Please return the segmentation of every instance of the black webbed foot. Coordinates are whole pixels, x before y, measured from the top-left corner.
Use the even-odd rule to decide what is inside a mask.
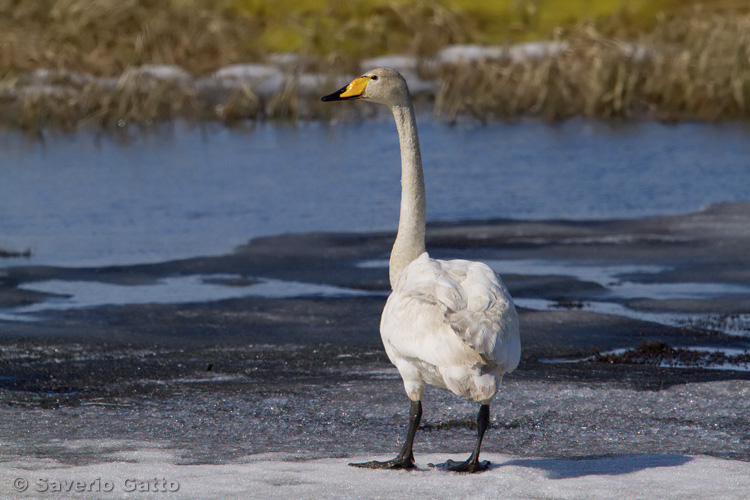
[[[359,463],[349,463],[350,466],[361,468],[376,469],[382,469],[399,470],[397,469],[410,470],[416,468],[413,458],[403,458],[397,457],[391,460],[382,462],[378,461],[374,461]]]
[[[374,461],[359,463],[350,463],[349,465],[355,467],[372,469],[411,470],[416,468],[412,450],[414,438],[422,415],[422,407],[420,401],[412,401],[410,413],[410,422],[406,440],[400,453],[394,459],[384,462]]]
[[[465,462],[457,462],[450,460],[440,464],[429,464],[430,467],[435,467],[443,470],[464,473],[471,473],[482,472],[488,470],[491,464],[489,461],[480,461],[479,458],[482,440],[485,432],[489,425],[489,405],[481,405],[477,418],[477,439],[475,448],[470,457]]]
[[[442,470],[463,473],[470,473],[483,472],[489,469],[491,462],[484,460],[480,461],[476,460],[471,456],[469,459],[463,462],[456,462],[452,460],[447,460],[446,462],[438,464],[427,464],[431,467],[437,468]]]

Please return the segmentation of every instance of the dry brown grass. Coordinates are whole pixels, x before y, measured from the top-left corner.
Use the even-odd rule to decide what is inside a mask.
[[[750,15],[712,15],[660,20],[652,32],[629,44],[603,36],[593,25],[583,25],[559,37],[568,47],[563,53],[531,61],[487,61],[444,68],[442,75],[443,85],[436,102],[436,111],[452,120],[463,113],[485,120],[532,114],[552,120],[580,116],[602,119],[644,117],[668,121],[683,120],[750,119]]]
[[[221,99],[199,95],[194,82],[155,81],[137,73],[143,65],[176,65],[198,78],[230,64],[265,60],[268,54],[261,36],[272,27],[264,13],[263,2],[255,4],[233,0],[0,0],[0,113],[2,125],[34,131],[46,127],[73,129],[80,123],[113,128],[134,123],[144,125],[176,118],[217,120],[228,123],[260,117],[287,120],[329,113],[313,103],[302,102],[292,78],[271,98],[259,99],[251,85],[221,93]],[[467,19],[443,4],[421,0],[376,6],[338,0],[330,0],[323,11],[305,10],[290,13],[283,22],[299,32],[303,39],[301,60],[307,69],[331,74],[358,71],[359,60],[388,50],[426,55],[448,43],[469,40]],[[52,70],[53,78],[34,79],[35,70]],[[108,85],[90,76],[117,78],[116,84]],[[301,68],[291,67],[290,73]]]
[[[176,64],[196,74],[203,74],[223,65],[260,55],[262,48],[251,43],[260,34],[261,28],[253,17],[232,8],[229,1],[216,0],[0,0],[0,76],[15,75],[39,68],[53,68],[88,72],[97,75],[118,75],[130,66],[146,64]]]
[[[173,118],[181,116],[195,116],[199,109],[194,96],[172,83],[163,83],[156,85],[141,85],[135,82],[129,82],[129,77],[125,75],[114,89],[106,89],[95,83],[88,84],[78,89],[72,87],[56,89],[46,93],[31,92],[22,99],[10,103],[0,101],[0,109],[5,119],[5,124],[29,131],[35,131],[47,128],[72,130],[81,125],[92,125],[109,129],[113,129],[134,123],[145,125],[153,124],[166,118]]]
[[[33,131],[48,127],[70,129],[84,123],[112,129],[134,123],[145,125],[177,118],[231,122],[257,118],[289,120],[326,116],[333,108],[318,106],[317,96],[302,96],[291,78],[272,96],[260,96],[250,84],[211,96],[202,95],[192,78],[190,83],[150,78],[137,69],[146,64],[170,64],[179,66],[195,77],[205,75],[220,67],[240,62],[265,60],[267,50],[261,40],[269,19],[234,0],[0,0],[0,124]],[[750,119],[750,13],[747,7],[732,8],[724,3],[722,8],[709,11],[687,10],[672,18],[660,17],[646,34],[633,29],[631,20],[615,17],[582,24],[555,36],[568,47],[563,53],[535,59],[486,61],[441,67],[432,76],[440,79],[441,89],[435,100],[435,113],[450,120],[464,114],[487,120],[532,115],[552,120],[581,116],[601,119],[652,118],[663,120]],[[286,20],[302,36],[301,63],[290,68],[290,73],[303,69],[333,74],[358,73],[360,59],[384,53],[405,53],[428,59],[447,44],[479,41],[478,20],[444,2],[406,1],[374,6],[340,0],[329,0],[323,12],[300,10]],[[36,83],[34,71],[40,68],[54,69],[53,76]]]
[[[465,13],[439,2],[419,0],[378,5],[340,0],[330,0],[322,10],[304,10],[289,13],[283,20],[268,20],[262,4],[250,6],[234,0],[0,0],[0,78],[19,74],[39,68],[62,69],[109,76],[118,75],[128,67],[146,64],[175,64],[196,75],[203,75],[223,66],[239,62],[262,60],[270,50],[263,42],[265,33],[281,28],[297,33],[301,40],[299,51],[307,56],[312,67],[351,70],[362,58],[393,52],[425,56],[450,43],[470,41],[476,35],[472,21]],[[281,26],[268,26],[277,21]]]
[[[359,60],[385,53],[407,54],[419,57],[427,57],[449,44],[475,41],[479,35],[476,31],[474,20],[463,12],[440,2],[423,0],[407,3],[391,3],[374,7],[361,5],[356,2],[332,0],[320,16],[318,13],[299,19],[300,29],[306,34],[303,44],[303,52],[313,60],[318,59],[314,67],[336,68],[342,71],[357,72]]]
[[[292,80],[275,94],[264,99],[256,95],[251,85],[242,85],[217,94],[216,88],[211,91],[212,95],[202,97],[194,85],[172,80],[157,80],[135,69],[125,72],[112,86],[105,80],[93,79],[82,84],[54,85],[32,89],[17,98],[0,98],[0,114],[3,126],[22,129],[32,133],[47,129],[56,129],[72,131],[81,126],[90,126],[111,130],[115,130],[134,125],[149,127],[168,120],[181,119],[192,121],[216,121],[228,124],[234,124],[244,120],[264,118],[282,120],[294,120],[300,117],[300,100]]]

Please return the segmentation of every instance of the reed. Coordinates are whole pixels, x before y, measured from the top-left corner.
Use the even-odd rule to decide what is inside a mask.
[[[436,112],[450,120],[465,114],[484,120],[533,115],[553,120],[577,116],[603,119],[652,118],[665,121],[688,120],[737,120],[750,118],[750,14],[730,15],[713,14],[659,20],[652,31],[633,41],[626,42],[606,36],[592,24],[583,24],[558,36],[558,41],[565,44],[566,49],[560,53],[525,61],[493,60],[443,67],[441,75],[442,87],[436,99]]]
[[[188,88],[171,81],[157,81],[134,70],[128,70],[113,82],[96,80],[81,81],[77,79],[63,84],[48,85],[25,92],[17,99],[0,99],[0,112],[3,118],[4,125],[23,129],[32,132],[46,128],[72,130],[81,124],[113,129],[134,123],[146,125],[153,124],[166,118],[196,116],[199,106],[194,94]]]
[[[661,120],[742,120],[750,118],[750,5],[734,0],[713,0],[692,8],[674,0],[642,1],[598,0],[596,5],[599,18],[569,22],[571,12],[591,3],[571,1],[562,6],[533,1],[503,0],[492,4],[475,0],[404,0],[349,2],[342,0],[103,0],[0,0],[0,126],[17,127],[32,131],[50,127],[69,130],[83,124],[115,129],[135,123],[145,126],[175,118],[235,123],[243,120],[266,118],[282,120],[329,117],[333,108],[318,105],[316,93],[302,94],[294,77],[302,70],[331,76],[320,92],[340,83],[340,74],[357,74],[362,59],[391,52],[419,57],[423,77],[439,79],[440,89],[434,101],[434,113],[450,121],[467,114],[483,121],[530,115],[555,120],[576,116],[604,119],[653,118]],[[287,79],[274,95],[261,95],[251,85],[229,87],[220,97],[202,94],[196,79],[233,63],[268,60],[273,50],[292,47],[300,57],[287,67]],[[448,44],[523,40],[547,34],[567,48],[562,52],[524,59],[506,58],[436,66],[434,56]],[[154,78],[141,68],[153,64],[173,65],[184,70],[188,81]],[[656,6],[670,6],[669,14],[654,16]]]
[[[218,67],[244,59],[261,57],[263,48],[251,42],[260,35],[262,28],[256,18],[235,8],[228,0],[0,0],[0,76],[16,75],[39,68],[65,69],[109,76],[120,74],[129,66],[147,64],[174,64],[196,74],[204,74]]]
[[[333,67],[346,72],[358,72],[361,59],[383,54],[405,54],[421,57],[427,57],[449,44],[473,42],[479,38],[474,19],[466,13],[443,2],[417,0],[412,2],[392,3],[370,6],[356,2],[332,1],[326,6],[321,15],[317,13],[301,21],[305,35],[300,50],[314,62],[314,69]]]

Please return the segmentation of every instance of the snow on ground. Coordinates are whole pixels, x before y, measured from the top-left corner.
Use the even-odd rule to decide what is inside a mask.
[[[346,465],[353,459],[328,459],[308,460],[276,454],[252,455],[237,463],[202,465],[174,465],[170,452],[146,447],[139,451],[123,453],[116,461],[83,466],[71,466],[47,460],[20,460],[0,463],[0,496],[12,499],[87,498],[118,499],[142,498],[187,499],[287,499],[298,498],[343,499],[491,499],[499,498],[586,499],[742,499],[750,490],[750,463],[703,456],[661,455],[629,455],[568,459],[518,458],[506,455],[488,453],[483,457],[492,461],[492,469],[482,474],[468,475],[448,473],[428,468],[427,463],[445,460],[445,455],[419,455],[417,471],[377,471],[353,468]],[[354,457],[355,461],[390,457]]]

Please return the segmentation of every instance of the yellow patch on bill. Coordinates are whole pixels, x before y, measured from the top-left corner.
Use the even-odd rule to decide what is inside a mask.
[[[358,77],[349,84],[344,92],[340,94],[340,97],[345,98],[349,97],[352,98],[357,97],[361,97],[365,90],[366,86],[370,79],[370,77]]]

